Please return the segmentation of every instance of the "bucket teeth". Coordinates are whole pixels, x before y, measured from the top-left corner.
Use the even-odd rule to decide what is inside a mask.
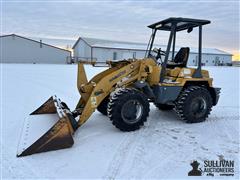
[[[72,134],[73,130],[72,130],[67,118],[62,118],[50,129],[41,137],[39,139],[26,149],[20,154],[17,155],[17,157],[25,156],[37,153],[55,150],[67,148],[71,147],[74,143],[72,136]]]
[[[56,113],[56,108],[54,103],[54,99],[52,95],[47,101],[34,111],[29,115],[44,114],[49,114]]]
[[[60,101],[56,96],[51,96],[48,100],[37,109],[30,114],[30,117],[33,118],[32,124],[33,122],[34,124],[35,117],[39,117],[40,116],[44,117],[48,114],[56,114],[57,119],[58,119],[56,123],[45,133],[38,139],[34,141],[33,142],[30,146],[26,147],[22,147],[19,154],[17,154],[17,157],[25,156],[37,153],[55,150],[67,148],[71,147],[74,143],[72,135],[77,128],[78,126],[77,122],[73,116],[69,109],[65,103]],[[26,140],[28,138],[22,138]],[[22,143],[25,144],[27,143]]]

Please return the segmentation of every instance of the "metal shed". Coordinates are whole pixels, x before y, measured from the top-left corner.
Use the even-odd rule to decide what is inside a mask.
[[[22,63],[53,64],[65,64],[69,62],[71,57],[71,52],[67,50],[63,49],[44,43],[40,40],[41,41],[38,41],[21,36],[15,34],[12,34],[8,35],[0,36],[0,47],[1,51],[0,60],[1,63]]]
[[[123,42],[119,41],[107,40],[91,38],[79,37],[75,44],[73,45],[73,49],[74,57],[87,60],[95,60],[99,62],[103,62],[107,60],[127,59],[130,58],[144,58],[147,47],[147,44],[143,43]],[[202,48],[202,64],[208,66],[212,66],[227,65],[231,64],[232,60],[232,54],[223,51],[218,49],[212,48]],[[189,66],[193,66],[197,65],[197,61],[198,57],[197,58],[198,49],[190,47],[190,53],[188,63]],[[158,49],[160,46],[163,50],[167,47],[164,45],[158,45]],[[175,47],[175,54],[182,47]]]

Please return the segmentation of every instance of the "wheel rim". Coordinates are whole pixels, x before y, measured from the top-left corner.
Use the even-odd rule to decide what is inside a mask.
[[[199,118],[203,117],[207,110],[207,103],[205,99],[201,97],[197,97],[193,99],[191,103],[191,111],[193,115],[197,118]]]
[[[143,112],[143,107],[141,103],[139,101],[135,100],[130,100],[123,104],[121,111],[121,114],[123,121],[127,123],[128,124],[133,124],[137,122],[141,119]]]

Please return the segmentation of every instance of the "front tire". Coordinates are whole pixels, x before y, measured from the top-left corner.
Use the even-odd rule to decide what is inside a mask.
[[[108,104],[108,115],[114,126],[122,131],[133,131],[138,129],[142,126],[143,126],[145,121],[146,121],[149,114],[149,103],[147,97],[141,92],[137,90],[133,89],[129,89],[124,88],[117,91],[112,95]]]
[[[211,95],[207,89],[203,87],[195,86],[192,86],[188,87],[184,90],[183,91],[178,98],[175,106],[175,110],[178,115],[180,118],[188,123],[196,123],[205,121],[209,114],[210,114],[212,107],[212,99]]]

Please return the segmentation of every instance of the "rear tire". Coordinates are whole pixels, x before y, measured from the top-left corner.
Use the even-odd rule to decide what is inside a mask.
[[[105,98],[100,104],[97,108],[98,111],[104,115],[107,115],[107,109],[109,100],[109,96],[105,97]]]
[[[114,126],[122,131],[133,131],[138,129],[142,126],[143,126],[145,121],[146,121],[149,114],[149,103],[147,97],[141,92],[137,90],[133,89],[128,89],[124,88],[117,91],[110,97],[110,100],[108,104],[108,115]]]
[[[180,118],[188,123],[196,123],[205,121],[209,114],[210,114],[212,107],[212,99],[211,95],[207,89],[203,87],[195,86],[191,86],[182,91],[182,92],[178,98],[176,103],[175,110],[178,115]]]
[[[154,103],[156,107],[160,110],[164,111],[171,110],[174,108],[174,105],[160,104]]]

